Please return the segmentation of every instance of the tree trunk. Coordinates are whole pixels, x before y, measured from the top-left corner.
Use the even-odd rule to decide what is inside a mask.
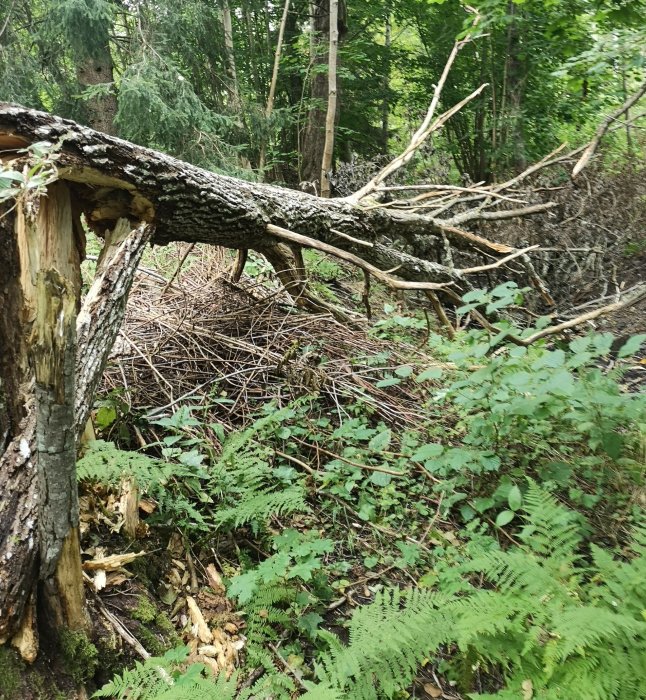
[[[391,16],[389,10],[385,23],[384,36],[385,58],[385,68],[382,85],[383,95],[381,109],[382,115],[381,122],[381,144],[383,153],[388,153],[389,131],[389,113],[390,109],[389,98],[391,70],[391,51],[392,33]]]
[[[99,85],[105,85],[105,92],[91,96],[85,100],[89,126],[94,129],[109,134],[116,134],[115,125],[115,120],[118,108],[117,96],[114,86],[114,67],[110,47],[109,34],[110,26],[104,25],[101,30],[94,46],[78,53],[76,73],[78,81],[82,89],[94,88]],[[93,26],[93,34],[98,31],[97,27]]]
[[[45,615],[40,631],[53,636],[62,628],[86,630],[78,522],[78,501],[75,465],[77,437],[86,421],[93,393],[122,318],[129,283],[144,246],[137,239],[133,268],[117,254],[117,269],[106,263],[106,272],[98,277],[77,320],[80,287],[80,262],[84,246],[78,213],[72,205],[70,185],[62,180],[48,186],[47,195],[31,201],[24,194],[12,212],[5,211],[0,223],[3,245],[0,306],[0,395],[0,423],[3,432],[0,447],[0,483],[8,485],[0,502],[0,559],[5,563],[0,569],[0,643],[11,639],[26,660],[34,660],[38,649],[36,621],[36,595],[40,597]],[[120,279],[123,294],[109,294]]]
[[[13,133],[29,140],[49,140],[53,142],[66,135],[59,163],[59,176],[74,184],[75,197],[90,224],[102,233],[106,227],[112,229],[120,217],[155,222],[154,242],[162,244],[177,240],[208,243],[236,249],[249,248],[261,251],[278,242],[266,227],[271,224],[292,230],[357,254],[374,265],[386,269],[397,268],[397,275],[408,280],[462,283],[461,275],[440,265],[415,257],[403,249],[413,250],[420,239],[441,237],[443,232],[459,246],[470,248],[483,240],[457,230],[457,220],[447,219],[448,225],[424,216],[355,205],[343,200],[324,200],[302,192],[244,181],[206,171],[173,158],[115,138],[81,129],[73,122],[35,111],[0,103],[0,149],[3,143],[2,133]],[[389,242],[399,238],[399,250]],[[492,252],[486,241],[482,249]]]
[[[228,0],[221,0],[222,22],[223,26],[224,38],[225,58],[227,78],[227,88],[229,95],[229,103],[235,112],[241,111],[241,101],[236,66],[233,40],[232,17]]]
[[[516,4],[512,0],[509,4],[509,13],[511,17],[508,36],[506,75],[506,91],[508,103],[508,114],[501,113],[501,117],[507,120],[508,124],[506,131],[506,145],[511,147],[510,166],[517,171],[522,171],[527,165],[526,151],[522,117],[525,77],[525,60],[522,56],[523,52],[521,31],[517,17],[518,10]]]
[[[269,123],[273,110],[276,89],[284,35],[289,10],[290,0],[285,0],[285,3],[279,29],[272,73],[268,97],[265,112],[265,117],[267,121],[267,129],[269,129]],[[267,137],[265,135],[261,145],[259,161],[259,172],[262,179],[265,162]]]
[[[14,354],[15,369],[4,368],[4,382],[17,388],[16,398],[22,405],[19,410],[23,420],[11,422],[8,430],[10,441],[0,459],[0,474],[7,477],[17,490],[0,504],[0,509],[6,510],[0,543],[0,559],[18,564],[18,570],[7,566],[0,575],[0,637],[13,637],[25,659],[34,659],[37,649],[35,629],[27,629],[24,624],[33,622],[32,614],[23,618],[24,607],[33,605],[38,579],[44,584],[45,600],[56,624],[75,629],[84,628],[82,575],[78,539],[78,502],[76,489],[74,408],[75,394],[75,326],[77,302],[80,291],[80,257],[82,245],[74,231],[69,187],[59,181],[48,188],[48,195],[36,201],[19,201],[13,215],[6,217],[5,234],[17,256],[13,273],[19,288],[18,303],[10,304],[4,297],[2,314],[7,322],[16,325],[15,347],[9,347],[7,337],[2,338],[1,353]],[[58,567],[63,552],[65,566]]]
[[[337,109],[337,69],[338,31],[338,16],[339,0],[329,0],[330,11],[329,20],[328,78],[328,99],[325,126],[325,136],[320,177],[321,196],[327,198],[331,196],[330,176],[332,167],[334,146],[335,125]]]
[[[319,180],[325,140],[325,124],[328,89],[328,81],[326,73],[328,62],[327,47],[329,43],[329,0],[315,0],[310,4],[311,20],[310,46],[311,83],[310,94],[311,102],[307,119],[305,132],[303,140],[300,180],[315,183],[316,191],[320,193],[320,184]]]

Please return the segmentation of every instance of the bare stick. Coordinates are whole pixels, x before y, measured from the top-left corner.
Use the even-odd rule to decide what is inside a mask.
[[[290,241],[306,247],[313,248],[347,261],[369,273],[393,289],[424,290],[431,290],[444,289],[449,283],[414,282],[399,280],[392,277],[387,273],[374,266],[355,255],[330,245],[272,224],[268,224],[266,228],[267,232],[275,237]]]
[[[428,127],[423,130],[418,130],[411,140],[409,145],[402,154],[398,156],[386,166],[369,182],[365,186],[349,197],[346,198],[347,202],[356,203],[372,192],[387,178],[404,165],[409,162],[415,153],[427,138],[433,133],[441,128],[448,119],[456,113],[469,102],[479,95],[488,84],[483,84],[469,95],[444,113],[439,117]]]
[[[412,137],[409,145],[403,153],[382,169],[379,174],[363,187],[348,198],[349,201],[357,202],[375,189],[383,180],[409,161],[413,154],[430,134],[430,126],[442,92],[452,66],[460,50],[470,41],[471,36],[455,42],[436,87],[426,115],[421,125]],[[475,27],[479,20],[478,14],[471,25]]]
[[[338,10],[339,4],[338,0],[329,0],[329,39],[328,62],[328,100],[325,127],[325,137],[323,155],[321,166],[320,182],[321,188],[320,197],[329,198],[331,193],[330,178],[330,171],[332,166],[335,132],[335,122],[337,102],[337,73],[338,29]]]
[[[372,243],[354,237],[340,231],[336,229],[330,229],[332,233],[340,237],[353,243],[367,247],[375,247]]]
[[[163,289],[160,296],[164,296],[164,295],[168,289],[173,283],[177,277],[182,268],[184,263],[189,255],[195,247],[195,243],[191,243],[186,250],[182,256],[174,272],[169,280]]]
[[[544,337],[555,334],[594,319],[598,317],[612,313],[620,309],[633,305],[646,295],[646,285],[644,285],[634,294],[623,300],[597,309],[560,324],[546,328],[524,339],[519,339],[523,345],[529,345],[538,340]]]
[[[500,259],[494,263],[468,268],[455,271],[463,275],[481,272],[498,268],[510,261],[514,259],[525,255],[527,252],[539,249],[540,245],[535,245],[519,250],[505,257]]]
[[[432,305],[438,319],[444,327],[450,340],[454,340],[456,334],[454,329],[443,308],[436,293],[431,291],[427,291],[426,294]]]
[[[572,174],[573,180],[585,168],[595,152],[601,140],[613,122],[619,117],[630,109],[646,92],[646,80],[635,93],[617,110],[607,117],[599,126],[593,139],[588,145],[573,169]]]
[[[459,214],[445,222],[450,225],[456,225],[475,220],[500,220],[528,216],[550,210],[558,206],[556,202],[548,202],[520,208],[487,212],[475,209]]]

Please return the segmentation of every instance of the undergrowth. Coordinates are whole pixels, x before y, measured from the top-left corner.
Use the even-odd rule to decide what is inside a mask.
[[[201,697],[342,699],[404,698],[429,669],[453,697],[591,700],[646,698],[646,629],[644,483],[646,432],[646,400],[622,389],[623,360],[639,350],[643,335],[618,344],[609,333],[521,347],[506,339],[530,334],[548,322],[539,318],[534,329],[521,330],[505,319],[494,324],[495,332],[464,331],[452,342],[427,332],[425,320],[390,309],[387,318],[376,323],[372,331],[399,344],[425,340],[424,355],[411,347],[409,363],[392,363],[388,352],[351,360],[355,369],[381,389],[395,392],[401,383],[417,391],[419,421],[402,425],[379,418],[371,404],[347,401],[331,407],[318,393],[304,395],[285,406],[269,401],[253,424],[225,436],[222,426],[204,421],[202,407],[184,405],[152,423],[155,439],[137,454],[103,441],[90,444],[78,466],[81,479],[115,485],[126,475],[158,506],[148,524],[178,530],[199,549],[212,550],[224,537],[236,545],[220,552],[228,595],[246,620],[246,645],[238,678],[213,686],[200,666],[185,667],[185,653],[177,651],[126,671],[96,697],[160,698]],[[459,315],[479,308],[492,315],[517,300],[521,290],[506,284],[494,291],[468,294]]]

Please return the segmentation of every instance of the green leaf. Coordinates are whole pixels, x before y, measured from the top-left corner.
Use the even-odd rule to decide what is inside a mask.
[[[401,383],[401,379],[394,377],[381,380],[375,384],[375,388],[384,388],[397,385]]]
[[[412,456],[411,459],[419,462],[424,461],[430,458],[437,457],[443,454],[444,450],[443,445],[432,443],[421,446]]]
[[[522,503],[522,495],[518,486],[514,484],[511,488],[508,494],[508,502],[509,506],[512,511],[517,511],[520,507]]]
[[[604,450],[612,460],[617,460],[621,455],[623,444],[623,439],[621,435],[615,432],[605,432],[602,436],[602,445]]]
[[[186,466],[196,468],[202,465],[202,463],[204,460],[204,455],[200,454],[197,450],[191,450],[191,451],[183,453],[179,456],[178,461]]]
[[[383,487],[389,485],[392,479],[392,475],[381,472],[373,472],[370,478],[370,482],[378,486]]]
[[[370,449],[374,450],[379,452],[385,450],[389,445],[391,440],[392,432],[389,428],[375,435],[369,442],[368,445]]]
[[[413,372],[413,368],[409,365],[403,365],[395,369],[395,373],[398,377],[405,378],[409,377]]]
[[[364,559],[364,566],[369,569],[371,569],[375,567],[379,562],[379,557],[377,556],[372,555],[370,556],[366,556]]]
[[[499,513],[496,519],[495,524],[499,527],[503,527],[512,521],[515,516],[515,512],[508,510],[504,510]]]
[[[617,358],[622,358],[630,356],[634,354],[639,350],[641,346],[646,340],[646,334],[637,334],[639,335],[632,336],[619,350],[617,354]]]
[[[322,616],[315,612],[311,612],[304,615],[301,615],[298,621],[298,628],[304,632],[312,639],[316,638],[318,631],[318,627],[323,620]]]
[[[97,411],[94,419],[95,425],[99,430],[104,430],[113,424],[117,418],[117,412],[115,406],[102,406]]]
[[[440,367],[430,367],[419,374],[415,379],[415,383],[422,383],[428,380],[437,379],[441,378],[443,372]]]
[[[23,181],[23,177],[22,173],[15,171],[8,170],[6,171],[0,171],[0,183],[4,180],[21,182]]]
[[[241,605],[243,605],[251,600],[257,588],[258,576],[257,571],[251,571],[233,578],[227,592],[230,597],[236,597]]]

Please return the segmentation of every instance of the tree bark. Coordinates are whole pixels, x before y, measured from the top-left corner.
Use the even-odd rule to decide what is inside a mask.
[[[325,137],[321,167],[320,182],[321,189],[320,193],[322,197],[329,198],[331,194],[330,176],[333,162],[335,127],[337,108],[337,73],[338,29],[338,18],[339,0],[329,0],[330,11],[329,20],[328,78],[328,99],[325,126]]]
[[[119,218],[156,223],[153,242],[163,244],[176,240],[208,243],[236,249],[249,248],[261,251],[277,241],[267,230],[268,223],[286,228],[354,253],[376,266],[388,269],[397,268],[397,276],[412,281],[454,282],[459,285],[464,281],[458,273],[438,264],[418,258],[410,253],[421,240],[446,235],[459,246],[467,248],[478,247],[482,239],[425,216],[357,205],[340,199],[325,200],[302,192],[239,180],[207,171],[154,151],[80,127],[73,122],[32,110],[0,103],[0,148],[21,136],[23,142],[47,139],[53,142],[66,135],[59,162],[59,177],[69,183],[89,223],[101,233],[107,228],[112,229]],[[484,241],[481,249],[493,252]],[[504,247],[496,253],[510,252]]]
[[[228,80],[227,85],[227,90],[229,94],[229,103],[233,110],[237,112],[241,111],[241,103],[235,58],[233,38],[232,17],[228,0],[221,0],[221,8],[224,40],[226,71]]]
[[[328,62],[328,57],[326,48],[329,41],[329,0],[313,0],[310,4],[311,21],[310,30],[310,51],[311,83],[310,94],[311,102],[307,118],[305,133],[303,140],[300,180],[315,183],[317,192],[321,191],[319,181],[325,138],[325,124],[328,84],[326,69]]]
[[[78,81],[82,89],[93,88],[99,85],[109,85],[106,92],[88,97],[85,101],[89,126],[98,131],[112,135],[116,134],[115,121],[118,109],[117,95],[114,86],[114,66],[111,52],[109,34],[110,26],[106,24],[100,28],[99,36],[95,38],[95,45],[86,47],[83,51],[77,51],[76,65],[76,72]],[[98,28],[94,25],[91,32],[97,32]]]
[[[78,213],[72,205],[70,184],[60,181],[49,185],[47,195],[32,200],[25,194],[16,203],[15,210],[0,217],[3,254],[0,276],[0,397],[0,483],[6,486],[0,505],[0,643],[12,640],[26,660],[34,660],[39,646],[36,625],[36,595],[41,598],[48,634],[62,628],[86,629],[78,523],[78,502],[75,465],[77,439],[89,414],[92,396],[122,319],[125,302],[150,226],[146,223],[131,233],[129,221],[122,219],[101,257],[99,274],[77,319],[80,290],[80,262],[84,244],[76,225]]]
[[[13,252],[14,304],[4,297],[2,313],[7,324],[14,324],[16,330],[13,339],[4,331],[0,352],[11,354],[16,362],[14,369],[3,368],[4,380],[16,389],[13,418],[8,425],[9,443],[0,458],[0,473],[14,488],[0,502],[3,526],[0,532],[0,560],[12,563],[0,572],[0,639],[12,637],[25,659],[32,660],[37,652],[37,636],[32,628],[33,614],[24,615],[25,610],[33,610],[37,581],[44,583],[45,600],[57,623],[76,629],[84,626],[82,573],[78,543],[78,504],[75,473],[74,382],[76,308],[80,287],[80,250],[83,245],[74,231],[69,188],[64,182],[56,182],[49,186],[47,196],[32,200],[26,196],[16,203],[15,214],[5,217],[4,237]],[[64,551],[66,555],[63,569],[57,566]]]

